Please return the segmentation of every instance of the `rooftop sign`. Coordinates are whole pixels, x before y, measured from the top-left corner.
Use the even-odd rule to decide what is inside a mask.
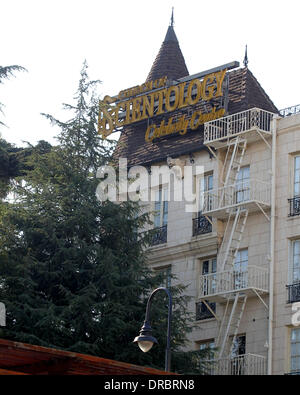
[[[208,112],[202,112],[197,105],[199,103],[216,103],[224,94],[224,82],[227,70],[240,66],[237,61],[202,73],[183,78],[170,84],[166,77],[153,81],[147,82],[139,86],[120,91],[119,95],[114,97],[106,96],[103,100],[99,102],[99,110],[98,129],[103,138],[107,137],[113,132],[124,126],[149,119],[148,127],[145,132],[145,141],[150,142],[155,138],[157,138],[175,133],[185,134],[188,129],[195,130],[202,124],[210,120],[224,116],[226,109],[210,105]],[[156,118],[167,113],[175,113],[166,121],[161,119],[159,126],[154,123]],[[182,109],[190,108],[195,110],[188,118],[183,114]],[[180,113],[180,117],[175,115]],[[153,118],[153,123],[149,120]]]

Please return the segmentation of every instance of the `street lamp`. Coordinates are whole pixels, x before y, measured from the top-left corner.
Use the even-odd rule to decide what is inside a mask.
[[[167,339],[167,343],[165,355],[165,371],[168,372],[170,371],[170,344],[171,330],[172,308],[172,297],[170,291],[166,288],[161,287],[154,290],[150,296],[147,303],[146,311],[145,320],[140,332],[139,336],[136,337],[133,342],[138,343],[139,348],[144,352],[148,352],[152,347],[154,343],[158,343],[157,339],[152,336],[152,329],[150,323],[150,311],[153,297],[156,293],[160,291],[164,291],[168,296],[168,318]]]

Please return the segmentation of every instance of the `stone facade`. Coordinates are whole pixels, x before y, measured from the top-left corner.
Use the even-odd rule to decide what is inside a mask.
[[[185,201],[169,201],[167,213],[163,202],[159,205],[143,203],[144,210],[153,213],[156,206],[163,210],[158,218],[153,214],[155,227],[160,229],[153,245],[149,250],[149,264],[154,270],[168,268],[175,277],[174,283],[180,283],[186,286],[186,292],[191,298],[188,309],[194,313],[196,328],[189,337],[188,350],[198,350],[208,344],[216,344],[218,349],[218,360],[211,373],[230,374],[280,374],[300,372],[300,332],[292,323],[293,308],[300,297],[300,240],[300,199],[288,200],[300,195],[300,114],[288,115],[287,111],[281,118],[278,110],[245,64],[244,68],[233,67],[227,70],[223,95],[225,114],[233,119],[227,130],[239,130],[240,142],[234,143],[237,136],[224,139],[210,145],[205,140],[205,125],[189,131],[184,135],[162,136],[149,142],[145,137],[145,131],[150,123],[166,122],[167,113],[123,127],[114,158],[127,158],[128,168],[141,165],[148,169],[152,166],[170,165],[170,159],[195,168],[203,166],[205,176],[195,177],[196,194],[199,198],[204,187],[207,208],[201,206],[201,213],[189,212]],[[167,77],[171,85],[186,80],[187,69],[172,23],[147,79]],[[211,102],[200,102],[195,106],[188,107],[185,116],[191,111],[199,110],[208,115],[215,104]],[[230,146],[236,144],[242,160],[237,164]],[[172,189],[167,181],[151,187],[164,193],[164,188]],[[299,168],[295,174],[295,158],[299,154]],[[223,127],[222,120],[215,128],[216,135]],[[260,123],[253,128],[252,122]],[[295,181],[299,190],[295,192]],[[234,184],[229,183],[230,178],[234,180]],[[277,121],[272,121],[273,114]]]
[[[292,324],[292,303],[288,303],[287,287],[290,283],[289,274],[292,259],[291,245],[292,241],[300,238],[300,215],[290,216],[290,208],[288,200],[293,197],[294,170],[293,165],[294,156],[300,153],[300,115],[294,115],[276,120],[276,131],[272,131],[276,140],[275,216],[274,220],[275,234],[274,276],[273,280],[274,294],[273,306],[274,310],[273,321],[272,374],[285,374],[291,372],[291,358],[290,351]],[[196,328],[189,337],[188,349],[197,351],[202,343],[216,342],[221,322],[225,314],[226,301],[216,302],[215,316],[204,319],[196,320],[196,305],[199,294],[199,279],[203,273],[202,262],[217,256],[223,237],[227,219],[213,218],[211,232],[193,236],[193,219],[198,215],[185,211],[185,202],[170,201],[168,207],[167,242],[150,248],[149,263],[154,269],[169,267],[177,282],[187,286],[187,294],[192,297],[189,306],[190,311],[195,313]],[[268,331],[269,325],[269,310],[270,296],[268,287],[268,293],[261,293],[250,290],[242,317],[238,326],[237,336],[245,335],[245,353],[265,358],[267,364],[270,339]],[[248,266],[256,266],[269,270],[271,263],[271,229],[270,210],[258,208],[249,213],[238,250],[248,249]],[[272,183],[272,136],[265,140],[260,138],[248,143],[240,168],[250,166],[250,179]],[[204,166],[204,174],[213,174],[213,189],[221,188],[220,175],[225,154],[223,150],[217,150],[216,158],[203,149],[193,154],[194,163],[190,166]],[[230,327],[229,340],[234,334],[234,326]],[[229,357],[229,346],[226,346],[224,356]],[[190,158],[185,155],[179,157],[189,163]],[[259,373],[267,373],[266,365]],[[231,306],[227,312],[228,320]],[[236,294],[232,289],[231,297]],[[153,210],[153,206],[145,209]]]

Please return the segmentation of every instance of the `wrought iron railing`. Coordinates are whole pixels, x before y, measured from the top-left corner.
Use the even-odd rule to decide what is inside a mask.
[[[204,145],[214,141],[239,135],[239,134],[253,129],[257,130],[264,132],[271,133],[271,122],[273,118],[274,114],[270,112],[256,108],[248,110],[205,123],[204,128]]]
[[[202,215],[201,215],[194,219],[193,220],[193,236],[201,235],[205,234],[213,232],[212,231],[212,224],[208,218]]]
[[[239,355],[241,356],[223,358],[215,360],[202,361],[206,369],[203,369],[207,375],[266,375],[267,371],[267,361],[266,357],[259,355],[247,353],[249,354]]]
[[[291,199],[288,199],[289,205],[289,217],[296,216],[300,215],[300,197],[295,197]]]
[[[235,184],[204,192],[203,195],[203,207],[202,212],[207,213],[224,208],[230,207],[247,203],[245,202],[255,201],[266,205],[270,205],[270,183],[265,182],[258,180],[253,179],[241,182],[238,182]]]
[[[166,225],[159,228],[155,228],[153,231],[153,233],[151,241],[151,246],[154,246],[162,244],[167,243],[167,225]]]
[[[204,320],[206,319],[213,318],[214,316],[212,312],[216,312],[216,303],[210,303],[206,301],[207,305],[208,304],[210,308],[209,310],[208,308],[205,303],[202,302],[196,303],[196,321]],[[210,311],[211,308],[212,311]]]
[[[295,283],[290,285],[285,286],[287,287],[288,296],[287,299],[287,303],[292,303],[300,301],[300,282]]]
[[[282,117],[285,117],[293,115],[300,113],[300,103],[299,105],[295,105],[281,110],[279,112]]]
[[[209,295],[210,296],[227,293],[239,290],[252,288],[267,291],[269,284],[269,272],[267,268],[251,265],[245,270],[233,270],[213,273],[200,276],[199,280],[198,297],[202,298]]]

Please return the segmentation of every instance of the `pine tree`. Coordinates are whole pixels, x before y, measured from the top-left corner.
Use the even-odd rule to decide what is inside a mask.
[[[6,196],[7,192],[8,192],[10,176],[12,175],[15,168],[12,163],[11,158],[8,151],[12,149],[12,145],[7,142],[2,138],[0,132],[0,199]],[[14,71],[25,71],[26,69],[20,66],[15,65],[11,66],[0,66],[0,84],[4,83],[4,81],[14,75]],[[0,113],[4,114],[2,109],[4,105],[0,101]],[[0,121],[0,126],[5,126],[5,124]]]
[[[150,237],[146,233],[137,238],[136,229],[143,227],[149,216],[140,213],[136,203],[124,202],[118,205],[108,201],[102,203],[97,200],[95,192],[99,181],[96,177],[97,168],[110,160],[112,147],[103,141],[97,133],[98,102],[92,90],[100,81],[88,81],[87,64],[84,64],[75,98],[75,105],[65,105],[66,110],[72,111],[73,117],[64,123],[47,114],[49,120],[60,127],[61,131],[58,137],[59,144],[51,149],[45,145],[31,148],[31,154],[27,159],[27,173],[17,190],[18,200],[7,208],[0,223],[0,301],[5,303],[7,311],[7,327],[2,330],[1,336],[9,339],[80,352],[132,363],[163,368],[167,320],[166,298],[162,295],[153,304],[153,323],[154,334],[161,344],[146,354],[142,353],[132,341],[139,331],[143,321],[147,299],[151,291],[163,282],[163,277],[150,271],[146,263],[146,247]],[[182,296],[182,286],[172,287],[175,306],[172,325],[172,339],[173,357],[176,361],[176,352],[184,343],[189,327],[187,320],[190,318],[186,308],[187,297]]]
[[[5,82],[3,81],[13,76],[15,71],[26,71],[26,69],[20,66],[16,65],[13,65],[9,66],[0,66],[0,84]],[[3,105],[4,104],[0,102],[0,112],[3,113],[2,109]],[[0,125],[4,125],[4,123],[0,121]]]

